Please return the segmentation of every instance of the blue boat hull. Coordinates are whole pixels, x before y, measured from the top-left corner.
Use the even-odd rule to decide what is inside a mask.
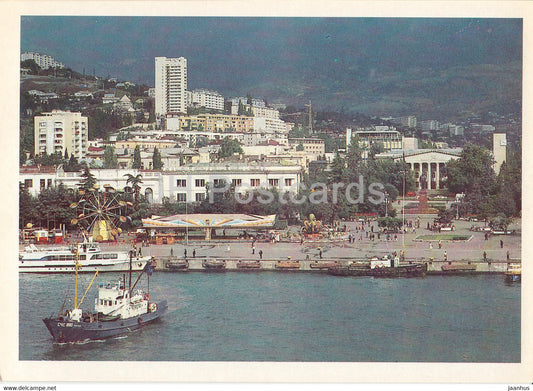
[[[91,340],[100,340],[119,336],[139,329],[161,317],[167,311],[168,307],[166,300],[157,303],[157,311],[144,314],[140,316],[127,319],[121,319],[110,321],[78,322],[74,322],[70,320],[65,320],[61,318],[45,318],[43,321],[51,334],[54,341],[59,343],[80,342]]]

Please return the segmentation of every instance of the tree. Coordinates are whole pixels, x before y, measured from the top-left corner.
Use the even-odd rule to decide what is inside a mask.
[[[103,164],[103,168],[110,169],[116,169],[118,166],[118,159],[113,146],[107,146],[105,150],[103,158],[104,160]]]
[[[153,157],[153,163],[152,165],[154,170],[161,170],[163,166],[161,155],[157,147],[154,148]]]
[[[488,195],[493,189],[496,183],[496,177],[492,167],[493,163],[493,159],[489,150],[479,146],[471,144],[467,144],[464,148],[459,159],[449,162],[447,166],[447,186],[450,191],[454,193],[467,193],[471,192],[476,184],[479,185],[479,189],[483,196]]]
[[[84,179],[79,183],[78,182],[78,187],[82,190],[88,191],[93,188],[97,181],[96,180],[95,176],[91,173],[87,164],[85,164],[83,168],[83,171],[81,175]]]
[[[140,169],[142,164],[141,159],[140,146],[138,145],[137,144],[134,150],[133,159],[132,168],[136,169]]]
[[[20,63],[20,67],[26,69],[30,69],[31,74],[37,75],[43,69],[32,59],[27,59],[29,60],[25,60]]]
[[[243,152],[242,148],[237,140],[234,140],[228,137],[225,137],[222,142],[218,153],[218,157],[220,158],[224,158],[232,156],[236,153],[242,154]]]
[[[71,154],[68,163],[64,164],[64,166],[63,167],[65,172],[76,172],[80,171],[82,167],[78,162],[77,158],[73,155],[75,154]]]
[[[38,200],[31,195],[28,190],[23,183],[19,183],[19,228],[23,228],[29,223],[36,224],[39,218],[39,213]]]
[[[135,202],[138,203],[140,190],[141,189],[140,184],[142,184],[142,175],[138,174],[135,176],[131,174],[127,174],[123,175],[128,178],[127,179],[126,183],[132,185],[132,189],[134,193],[135,198]]]
[[[304,151],[304,147],[302,143],[299,143],[296,147],[296,151]]]

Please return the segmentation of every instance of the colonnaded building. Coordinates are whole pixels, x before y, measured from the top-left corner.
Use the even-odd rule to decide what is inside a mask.
[[[192,165],[186,165],[175,171],[158,171],[127,169],[91,169],[91,173],[95,176],[99,188],[111,187],[120,191],[131,191],[131,187],[127,182],[127,174],[142,176],[141,191],[150,203],[162,203],[164,198],[172,202],[200,202],[206,197],[206,185],[215,186],[226,183],[240,189],[240,191],[275,188],[280,192],[291,191],[295,193],[300,183],[302,167],[298,165],[274,165],[267,163],[248,164],[224,163],[199,163]],[[68,188],[78,189],[78,185],[83,179],[80,172],[66,172],[59,166],[58,168],[46,167],[20,167],[19,182],[35,197],[43,189],[57,186],[61,183]]]

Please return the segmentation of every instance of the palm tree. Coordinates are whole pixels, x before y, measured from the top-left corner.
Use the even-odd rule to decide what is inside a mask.
[[[132,187],[135,197],[135,202],[138,202],[139,195],[140,189],[141,189],[140,184],[142,184],[142,175],[138,174],[135,176],[131,174],[125,174],[124,176],[128,177],[126,183],[129,184],[131,183]]]

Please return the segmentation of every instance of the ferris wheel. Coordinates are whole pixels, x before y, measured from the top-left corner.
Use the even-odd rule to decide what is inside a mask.
[[[128,219],[127,216],[128,207],[133,206],[131,202],[122,200],[122,195],[109,185],[104,185],[104,191],[99,191],[98,184],[88,190],[81,189],[78,191],[80,198],[77,202],[70,204],[70,208],[76,209],[77,216],[71,220],[71,225],[77,225],[81,230],[90,234],[95,241],[109,241],[116,240],[122,230],[119,225],[126,223]]]

